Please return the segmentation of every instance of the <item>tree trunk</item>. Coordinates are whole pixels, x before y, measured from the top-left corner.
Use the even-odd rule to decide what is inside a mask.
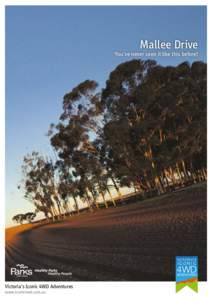
[[[103,192],[101,190],[100,193],[102,196],[102,198],[104,202],[106,208],[108,208],[108,205]]]
[[[177,162],[176,164],[176,168],[180,183],[181,186],[185,185],[184,184],[180,169],[179,165],[178,164]]]
[[[187,180],[189,179],[189,176],[186,169],[184,160],[181,160],[181,164],[183,169],[183,173],[185,174],[186,181]]]
[[[109,188],[107,186],[107,190],[110,196],[111,201],[112,201],[114,206],[116,207],[116,205],[115,201],[112,196]]]
[[[139,187],[138,189],[135,183],[136,182],[134,182],[132,183],[134,188],[134,192],[137,193],[139,191]]]
[[[62,218],[63,217],[62,214],[61,208],[60,204],[58,200],[56,200],[56,202],[59,214],[59,215],[57,216]]]
[[[122,195],[118,186],[115,181],[113,177],[111,175],[111,179],[115,188],[117,192],[119,197],[123,196]]]
[[[50,213],[52,217],[52,221],[54,222],[55,220],[54,209],[52,205],[50,208]]]
[[[75,196],[73,194],[72,196],[74,200],[75,206],[76,211],[77,209],[77,214],[79,214],[79,208],[77,200]]]
[[[163,174],[164,178],[166,182],[166,190],[170,191],[170,188],[168,179],[166,173],[167,172],[166,169],[164,169]]]
[[[163,193],[167,192],[166,191],[163,180],[162,176],[159,175],[158,177],[161,188]]]
[[[87,189],[85,189],[86,197],[86,198],[88,205],[90,211],[93,212],[93,208],[91,206],[90,201],[90,197],[87,191]]]
[[[205,168],[202,169],[205,179],[206,181],[207,179],[207,173]]]
[[[159,194],[165,193],[164,192],[164,191],[160,181],[159,176],[155,176],[155,183],[157,190],[158,188]]]
[[[174,174],[174,172],[172,168],[173,167],[169,167],[170,176],[173,184],[176,188],[177,184]]]
[[[203,180],[204,182],[206,179],[205,174],[202,168],[201,171],[201,172]]]
[[[92,195],[93,201],[94,202],[97,209],[99,209],[99,205],[92,190],[92,188],[90,191]]]

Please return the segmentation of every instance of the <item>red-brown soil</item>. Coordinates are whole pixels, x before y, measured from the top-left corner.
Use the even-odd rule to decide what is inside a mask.
[[[199,184],[169,194],[120,207],[105,209],[92,213],[85,213],[81,215],[71,217],[61,222],[50,224],[38,224],[17,226],[6,230],[6,281],[26,280],[41,281],[63,281],[67,280],[80,281],[92,281],[96,280],[109,281],[175,281],[175,256],[188,255],[199,257],[199,280],[206,280],[206,184]],[[31,269],[56,269],[60,272],[66,272],[70,275],[61,274],[56,276],[33,272],[33,275],[26,278],[20,278],[10,274],[10,268],[15,267],[17,263],[26,265]]]

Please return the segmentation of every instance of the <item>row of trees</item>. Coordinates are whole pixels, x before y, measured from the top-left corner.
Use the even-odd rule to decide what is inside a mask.
[[[36,213],[30,212],[23,214],[18,214],[14,216],[13,217],[12,219],[13,221],[18,223],[21,224],[25,221],[29,223],[33,223],[32,222],[36,216]]]
[[[57,216],[62,216],[71,212],[70,201],[74,202],[74,211],[80,213],[79,200],[87,203],[89,210],[99,209],[100,199],[106,208],[110,205],[117,205],[116,199],[121,199],[120,187],[132,188],[143,197],[150,195],[161,194],[186,185],[206,180],[206,87],[207,83],[206,64],[202,62],[195,62],[191,65],[185,61],[177,66],[164,67],[151,60],[144,61],[138,60],[133,60],[121,64],[110,74],[104,89],[99,91],[97,81],[87,80],[81,83],[63,97],[63,111],[57,124],[51,124],[48,134],[56,159],[51,159],[34,152],[24,158],[23,170],[24,178],[22,183],[25,193],[25,197],[33,203],[37,211],[42,211],[46,217],[53,219]],[[117,197],[113,198],[116,191]]]

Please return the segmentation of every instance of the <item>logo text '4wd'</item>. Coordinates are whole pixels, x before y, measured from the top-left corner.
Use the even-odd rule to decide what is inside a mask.
[[[11,275],[18,277],[27,277],[32,275],[33,274],[32,270],[28,268],[29,267],[23,264],[16,264],[16,267],[12,267],[10,270]]]
[[[198,257],[196,256],[176,256],[176,292],[180,291],[182,289],[186,286],[187,286],[193,290],[193,291],[198,292]]]

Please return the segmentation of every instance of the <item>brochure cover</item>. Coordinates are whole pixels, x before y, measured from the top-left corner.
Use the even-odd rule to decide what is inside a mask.
[[[5,282],[19,282],[133,281],[173,281],[177,292],[187,287],[198,293],[198,281],[207,281],[207,107],[206,6],[6,6],[6,216],[5,251]]]

